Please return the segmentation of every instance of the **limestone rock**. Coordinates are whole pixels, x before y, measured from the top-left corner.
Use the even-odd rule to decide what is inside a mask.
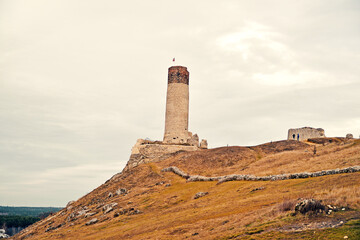
[[[123,171],[127,171],[141,164],[151,162],[155,162],[163,160],[167,158],[173,154],[180,151],[194,151],[198,150],[198,146],[193,146],[188,143],[179,145],[173,144],[167,144],[163,142],[157,142],[159,141],[152,142],[139,139],[136,143],[132,150],[129,160],[126,166]]]
[[[106,214],[110,212],[114,209],[114,207],[118,205],[117,203],[110,203],[112,204],[108,204],[103,207],[104,214]]]
[[[192,146],[194,146],[198,147],[199,145],[199,138],[197,134],[195,134],[191,136],[189,140],[189,144]]]
[[[92,216],[96,214],[96,212],[92,212],[85,214],[84,218],[85,217],[86,218]]]
[[[346,133],[346,138],[349,139],[353,139],[353,134],[348,133],[347,135]]]
[[[74,205],[72,204],[76,202],[74,201],[69,201],[67,205],[66,206],[66,210],[70,210],[74,207],[71,205]]]
[[[4,229],[0,229],[0,239],[3,239],[11,237],[7,234],[6,234]]]
[[[118,195],[126,195],[128,192],[128,190],[124,188],[121,188],[117,190],[116,193]]]
[[[54,230],[61,227],[62,226],[66,224],[64,223],[60,224],[59,224],[55,226],[51,226],[46,229],[45,232],[47,232],[53,230]]]
[[[198,199],[199,198],[207,195],[209,193],[207,192],[199,192],[195,194],[194,199]]]
[[[207,140],[203,139],[202,139],[200,143],[200,148],[203,149],[207,149],[208,147],[208,145]]]
[[[321,204],[321,202],[317,200],[313,199],[303,199],[295,205],[295,212],[304,214],[310,212],[317,213],[315,212],[320,212],[325,210],[325,206]]]
[[[98,219],[96,218],[94,218],[92,219],[86,223],[86,225],[90,225],[94,224],[98,222]]]
[[[121,215],[134,215],[142,213],[140,210],[136,209],[131,207],[132,208],[128,208],[122,209],[119,211],[114,213],[114,217],[117,217]]]

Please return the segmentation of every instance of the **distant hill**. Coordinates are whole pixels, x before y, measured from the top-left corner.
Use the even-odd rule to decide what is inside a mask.
[[[251,147],[241,147],[237,146],[198,150],[193,152],[178,152],[161,161],[142,164],[127,171],[117,174],[88,194],[51,216],[32,225],[13,237],[14,240],[51,239],[72,239],[76,240],[99,239],[107,240],[124,239],[307,239],[359,239],[360,231],[360,139],[348,140],[339,138],[338,141],[309,142],[287,141],[273,142]],[[187,181],[186,176],[197,176],[212,177],[240,175],[244,176],[295,175],[309,176],[305,173],[320,173],[315,177],[294,178],[282,180],[253,180],[245,179],[220,183],[216,181]],[[295,204],[305,198],[313,198],[321,201],[326,211],[310,214],[294,213]],[[176,167],[182,175],[161,171],[172,166]],[[358,170],[353,172],[342,169],[351,167]]]
[[[63,208],[55,207],[18,207],[4,206],[0,206],[0,215],[27,216],[38,217],[42,214],[47,213],[55,213],[62,209]]]
[[[0,206],[0,228],[5,228],[7,234],[11,236],[17,233],[23,229],[31,225],[40,220],[45,218],[51,214],[58,212],[62,208],[54,207],[18,207]]]

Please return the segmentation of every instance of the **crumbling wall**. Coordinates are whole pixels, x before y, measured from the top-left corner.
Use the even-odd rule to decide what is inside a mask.
[[[138,139],[135,145],[133,146],[129,161],[124,169],[124,171],[128,170],[139,165],[143,163],[154,162],[163,160],[167,158],[172,154],[179,151],[195,151],[199,149],[197,146],[187,145],[165,144],[161,142],[153,142],[142,139]]]
[[[183,178],[187,179],[187,181],[218,181],[218,183],[221,183],[229,181],[268,181],[283,180],[304,178],[321,177],[321,176],[338,174],[360,172],[360,166],[355,166],[339,169],[335,169],[319,171],[310,173],[311,172],[294,173],[275,175],[259,176],[243,174],[236,174],[221,176],[215,176],[211,177],[196,175],[190,175],[184,172],[175,166],[170,166],[172,167],[165,168],[160,171],[165,172],[172,172],[178,175]]]
[[[320,128],[302,127],[304,128],[290,129],[288,131],[288,140],[300,140],[298,141],[306,140],[310,138],[318,138],[325,137],[324,129]]]

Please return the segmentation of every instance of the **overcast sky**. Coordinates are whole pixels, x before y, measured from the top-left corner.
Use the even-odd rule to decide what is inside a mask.
[[[287,138],[287,129],[307,126],[324,128],[326,136],[343,136],[350,132],[357,138],[360,133],[360,2],[356,0],[261,0],[242,1],[188,0],[154,0],[150,1],[92,0],[0,0],[0,205],[24,206],[63,206],[89,192],[120,171],[125,166],[133,146],[138,138],[162,139],[164,130],[165,108],[168,67],[172,65],[172,57],[176,58],[175,65],[185,65],[190,73],[190,113],[189,130],[208,140],[210,148],[228,145],[254,145]]]

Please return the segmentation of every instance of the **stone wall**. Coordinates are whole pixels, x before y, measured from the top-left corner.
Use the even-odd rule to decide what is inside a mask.
[[[304,128],[290,129],[288,131],[288,140],[298,140],[303,141],[301,140],[306,140],[310,138],[318,138],[325,137],[324,129],[320,128],[319,128],[303,127]],[[299,139],[298,138],[299,135]]]
[[[178,175],[183,178],[187,179],[187,181],[218,181],[218,183],[221,183],[229,181],[268,181],[283,180],[304,178],[319,177],[327,175],[331,175],[338,174],[360,172],[360,166],[355,166],[339,169],[335,169],[319,171],[310,173],[310,172],[295,173],[287,174],[274,175],[262,176],[235,174],[230,175],[209,177],[197,175],[190,175],[184,172],[175,166],[172,166],[167,168],[162,169],[162,172],[172,172]]]
[[[123,171],[125,171],[137,166],[143,163],[154,162],[163,160],[167,158],[172,154],[179,151],[195,151],[199,149],[198,146],[169,144],[165,144],[161,142],[157,142],[147,141],[143,139],[138,139],[135,145],[133,146],[129,161]]]
[[[168,84],[173,83],[181,83],[189,85],[189,72],[188,72],[186,67],[180,66],[173,66],[169,68],[168,73]]]

